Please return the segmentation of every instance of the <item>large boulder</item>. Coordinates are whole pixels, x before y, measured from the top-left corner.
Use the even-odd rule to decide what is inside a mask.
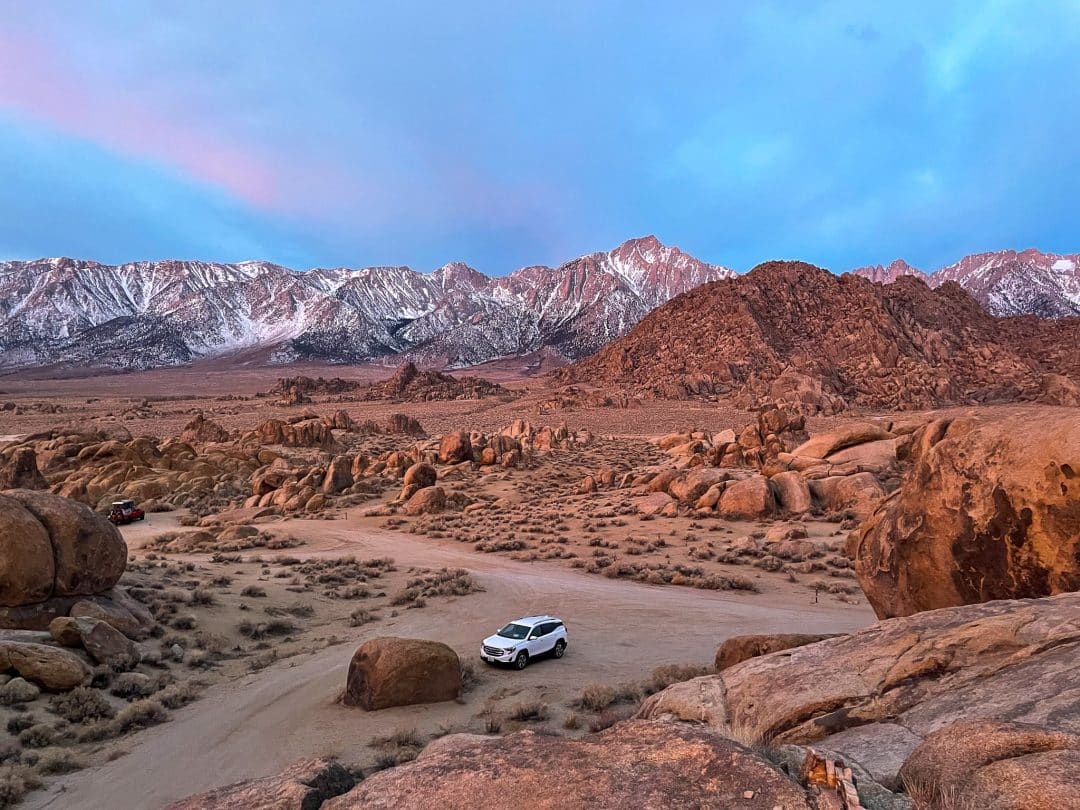
[[[409,467],[406,471],[403,478],[403,486],[415,485],[419,489],[434,486],[437,480],[437,471],[432,465],[424,462],[418,462]]]
[[[10,490],[5,494],[21,503],[48,532],[55,569],[52,595],[57,597],[94,594],[113,587],[126,569],[127,547],[119,531],[105,518],[97,514],[85,505],[51,493],[26,490]],[[10,600],[0,599],[0,603],[10,604]]]
[[[15,489],[22,489],[43,490],[48,488],[48,483],[39,470],[34,449],[30,447],[18,447],[5,462],[0,462],[0,490]]]
[[[11,607],[40,602],[46,599],[52,594],[55,578],[55,567],[51,543],[48,531],[21,502],[13,498],[0,495],[0,605]]]
[[[500,810],[527,806],[547,810],[568,810],[672,808],[744,808],[748,810],[809,810],[812,806],[805,790],[761,755],[709,730],[656,722],[622,722],[602,732],[575,740],[523,731],[497,738],[468,734],[452,735],[431,743],[415,761],[368,777],[350,792],[326,802],[322,810],[427,810],[431,808],[493,808]]]
[[[933,443],[916,434],[917,460],[898,492],[883,502],[848,543],[861,586],[879,617],[905,616],[923,610],[1001,599],[1045,596],[1080,589],[1080,417],[1075,410],[1042,409],[1023,419],[1011,418],[952,421]]]
[[[794,514],[801,514],[810,510],[813,505],[810,489],[806,479],[798,472],[794,470],[787,470],[774,475],[769,479],[775,493],[777,502],[782,510]]]
[[[874,442],[894,438],[894,434],[875,424],[858,422],[847,424],[835,430],[813,436],[791,452],[796,456],[824,459],[843,449],[868,442]]]
[[[1080,636],[1080,592],[1036,600],[1006,601],[931,611],[878,623],[855,633],[746,660],[715,674],[677,684],[647,699],[638,713],[642,718],[670,718],[703,723],[743,739],[771,740],[777,743],[814,744],[859,758],[869,771],[896,777],[896,765],[929,735],[948,724],[962,720],[1006,720],[1032,723],[1075,734],[1080,733],[1080,703],[1075,699],[1080,670],[1077,640]],[[860,734],[847,747],[842,732],[858,728]]]
[[[462,689],[460,662],[454,650],[441,642],[389,637],[382,637],[367,641],[356,650],[350,663],[346,688],[343,699],[344,705],[357,706],[367,710],[376,710],[388,707],[455,700],[460,694]]]
[[[73,652],[46,644],[5,641],[0,640],[0,672],[12,668],[23,678],[52,690],[67,690],[79,685],[91,674],[89,666]]]
[[[432,486],[415,491],[406,502],[402,510],[406,515],[413,516],[425,514],[436,514],[444,510],[447,505],[447,498],[445,490],[441,487]]]
[[[446,464],[454,464],[472,460],[472,447],[469,432],[458,430],[446,434],[441,438],[438,454],[439,462]]]
[[[757,475],[743,480],[730,483],[724,489],[716,509],[722,516],[732,519],[753,520],[773,515],[776,510],[776,501],[768,479],[763,476]]]
[[[871,514],[886,494],[884,489],[875,476],[869,472],[860,472],[851,475],[831,476],[819,479],[812,479],[808,482],[813,498],[825,509],[833,512],[849,511],[861,519]]]
[[[345,793],[354,787],[355,780],[346,768],[339,763],[328,760],[304,760],[293,764],[279,774],[263,778],[249,780],[194,796],[170,804],[164,810],[314,810],[331,798]]]
[[[329,495],[338,494],[354,484],[352,472],[353,458],[349,456],[340,455],[333,458],[328,467],[322,485],[323,493]]]
[[[1025,810],[1039,808],[1080,808],[1080,735],[1014,722],[973,721],[954,723],[930,735],[916,749],[902,766],[901,775],[909,790],[929,808],[945,807],[945,800],[951,800],[952,806],[978,808],[982,810]]]

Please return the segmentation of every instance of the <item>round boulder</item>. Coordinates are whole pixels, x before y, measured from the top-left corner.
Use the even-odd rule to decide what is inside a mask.
[[[48,533],[43,525],[16,499],[0,495],[0,605],[11,607],[44,601],[52,594],[55,577],[55,568],[52,547]]]
[[[357,649],[350,662],[347,684],[343,699],[346,706],[358,706],[368,711],[397,706],[455,700],[462,691],[460,660],[452,648],[440,642],[389,637],[381,637],[366,642]]]
[[[441,439],[438,458],[441,463],[453,464],[472,460],[472,447],[469,432],[459,430],[445,434]]]
[[[432,486],[417,490],[404,505],[403,510],[406,515],[414,516],[424,514],[435,514],[445,510],[447,502],[446,494],[442,487]]]
[[[5,494],[20,502],[46,529],[51,543],[55,569],[53,596],[89,595],[107,590],[117,583],[126,568],[127,547],[119,531],[106,519],[82,504],[51,493],[26,490],[11,490]]]
[[[418,462],[409,467],[404,474],[403,481],[403,486],[414,485],[419,489],[434,486],[437,480],[437,471],[432,465],[422,462]]]

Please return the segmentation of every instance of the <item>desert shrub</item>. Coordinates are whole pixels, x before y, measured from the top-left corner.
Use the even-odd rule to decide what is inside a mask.
[[[25,748],[41,748],[55,744],[58,740],[60,736],[55,728],[51,725],[44,723],[39,723],[23,730],[18,736],[19,741]]]
[[[628,719],[633,713],[634,709],[632,707],[624,706],[622,707],[611,707],[604,710],[595,718],[589,722],[589,730],[595,733],[606,729],[621,721]]]
[[[651,672],[649,679],[643,683],[643,691],[646,696],[661,691],[671,685],[698,677],[710,674],[714,671],[712,667],[699,665],[685,665],[673,664],[656,668]]]
[[[472,661],[466,660],[460,660],[460,672],[463,692],[468,692],[475,688],[481,680]]]
[[[398,729],[389,735],[373,738],[369,744],[372,747],[397,746],[406,746],[421,747],[424,743],[415,729]]]
[[[7,720],[6,728],[9,734],[16,736],[24,730],[34,725],[38,722],[35,716],[29,712],[16,714]]]
[[[241,596],[253,598],[259,598],[268,596],[265,589],[257,585],[249,585],[241,590]]]
[[[189,615],[180,615],[182,616],[177,616],[169,623],[174,629],[188,631],[192,630],[196,625],[196,617]]]
[[[563,723],[563,728],[569,730],[579,729],[580,725],[580,721],[577,714],[571,710],[565,717]]]
[[[586,687],[581,694],[572,704],[577,708],[593,712],[600,712],[614,704],[628,702],[637,702],[640,698],[640,694],[635,687],[628,685],[623,685],[616,687],[599,684],[593,684]]]
[[[84,761],[69,749],[57,747],[50,747],[40,751],[31,763],[38,773],[51,775],[68,773],[80,770],[85,767]]]
[[[67,692],[54,695],[50,700],[49,710],[72,723],[83,723],[104,718],[114,717],[115,711],[107,699],[96,689],[79,686]]]
[[[170,685],[161,690],[155,699],[168,709],[177,709],[191,702],[197,698],[200,690],[198,685],[189,681]]]
[[[159,700],[151,698],[147,698],[135,702],[122,709],[110,723],[116,734],[122,734],[134,729],[148,727],[165,722],[168,718],[168,712]]]
[[[0,766],[0,809],[16,805],[27,793],[41,786],[40,779],[29,768],[19,765]]]
[[[377,614],[365,609],[360,608],[351,612],[349,622],[351,627],[356,627],[361,626],[372,621],[376,621],[380,618]]]
[[[550,713],[547,704],[537,701],[530,701],[517,704],[511,709],[508,715],[508,719],[523,722],[541,722],[548,719]]]
[[[296,626],[290,621],[286,619],[279,618],[268,621],[265,625],[265,631],[267,635],[276,636],[284,636],[295,632]]]
[[[110,687],[110,693],[115,696],[130,700],[130,699],[148,697],[159,689],[158,682],[153,679],[139,673],[122,673],[115,678]]]

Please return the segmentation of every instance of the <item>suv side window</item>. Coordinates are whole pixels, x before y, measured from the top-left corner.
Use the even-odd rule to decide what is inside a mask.
[[[540,626],[540,632],[541,636],[547,636],[555,629],[557,625],[553,623],[546,623]]]

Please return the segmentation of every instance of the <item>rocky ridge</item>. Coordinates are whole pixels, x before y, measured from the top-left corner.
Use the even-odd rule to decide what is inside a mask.
[[[1076,360],[1061,355],[1079,320],[999,319],[987,314],[956,283],[933,289],[907,275],[884,287],[854,275],[838,276],[801,262],[768,262],[737,278],[709,283],[676,298],[651,313],[632,330],[591,357],[552,373],[557,382],[633,388],[647,396],[678,398],[701,395],[726,397],[748,406],[777,401],[815,412],[834,413],[850,406],[893,409],[926,408],[949,404],[1037,399],[1048,375],[1069,375]]]

